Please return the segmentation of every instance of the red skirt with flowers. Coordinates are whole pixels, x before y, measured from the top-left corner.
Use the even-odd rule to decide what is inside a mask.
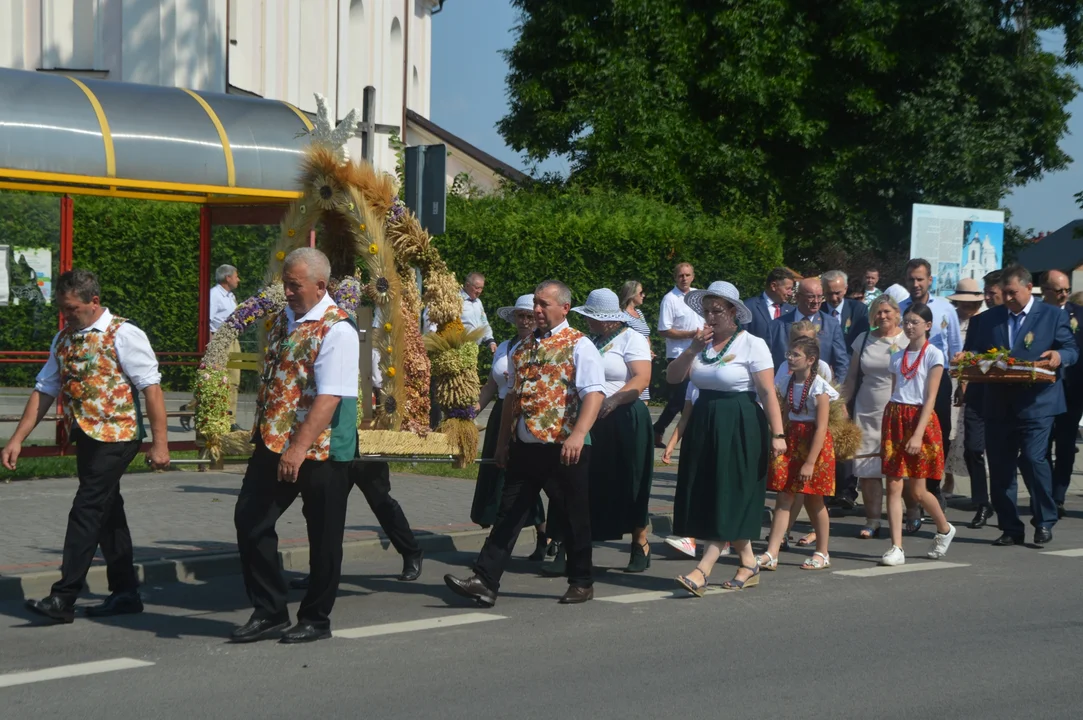
[[[906,444],[912,436],[922,410],[921,406],[889,402],[883,414],[881,444],[882,474],[889,478],[925,478],[937,480],[943,477],[945,463],[942,431],[937,415],[933,412],[925,428],[920,453],[910,454],[905,451]]]
[[[815,431],[815,423],[791,421],[786,436],[787,451],[771,460],[768,477],[768,488],[772,491],[824,496],[833,495],[835,490],[835,457],[832,434],[828,431],[822,448],[814,465],[814,471],[810,481],[804,483],[800,477],[800,469],[807,459]]]

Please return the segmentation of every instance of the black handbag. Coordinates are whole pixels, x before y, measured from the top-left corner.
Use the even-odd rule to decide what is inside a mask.
[[[854,418],[854,410],[856,403],[856,398],[860,389],[863,378],[863,373],[861,363],[861,357],[869,342],[872,333],[871,329],[866,331],[864,340],[858,353],[857,373],[852,396],[847,400],[846,407],[849,416],[852,422]]]

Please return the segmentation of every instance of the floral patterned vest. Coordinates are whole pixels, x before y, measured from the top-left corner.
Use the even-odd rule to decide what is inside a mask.
[[[521,416],[528,431],[543,443],[561,443],[568,438],[578,416],[580,401],[575,382],[574,348],[579,339],[585,337],[582,333],[569,327],[547,338],[529,337],[517,346],[512,356],[512,362],[515,369],[519,404],[515,415]]]
[[[55,352],[60,368],[63,415],[69,436],[74,423],[89,437],[98,441],[111,443],[141,440],[145,437],[137,391],[121,369],[115,347],[116,334],[127,319],[114,316],[105,331],[91,330],[83,334],[69,327],[59,333],[55,346]]]
[[[348,314],[338,306],[330,306],[319,321],[300,322],[292,333],[288,333],[288,318],[284,309],[280,312],[269,333],[263,378],[257,396],[257,418],[256,429],[268,449],[279,454],[285,451],[291,436],[303,423],[317,396],[314,367],[323,339],[335,324],[342,321],[350,322]],[[328,428],[323,430],[306,454],[306,459],[321,461],[330,460],[347,462],[353,459],[357,451],[357,399],[343,397]]]

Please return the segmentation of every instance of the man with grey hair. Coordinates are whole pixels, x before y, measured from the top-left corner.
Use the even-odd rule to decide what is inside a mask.
[[[509,371],[514,373],[514,383],[505,400],[497,445],[496,460],[499,467],[507,467],[500,505],[501,513],[473,566],[474,574],[465,580],[445,574],[445,583],[455,593],[488,608],[495,604],[502,575],[520,532],[535,508],[543,488],[553,487],[560,512],[565,553],[555,561],[566,568],[569,588],[559,602],[570,605],[593,599],[592,548],[589,501],[590,432],[603,402],[605,375],[601,354],[590,339],[568,325],[566,318],[571,306],[571,293],[565,284],[551,279],[536,287],[534,300],[535,332],[509,351]]]
[[[869,330],[868,309],[864,302],[847,298],[848,277],[842,270],[830,270],[820,275],[824,298],[821,310],[840,323],[848,354],[853,352],[852,344],[858,336]]]
[[[357,453],[357,404],[360,345],[357,330],[346,311],[337,306],[326,290],[331,268],[325,254],[313,248],[299,248],[286,257],[283,270],[283,285],[287,306],[274,319],[268,336],[263,375],[257,397],[257,413],[253,438],[256,448],[250,458],[235,509],[235,525],[245,587],[254,611],[249,621],[231,634],[232,642],[251,642],[279,635],[284,643],[309,642],[330,637],[330,616],[339,584],[347,500],[350,488],[349,468]],[[278,563],[277,521],[298,495],[302,495],[310,548],[310,586],[297,612],[297,624],[288,631],[287,586]]]
[[[491,352],[495,352],[497,346],[493,337],[492,331],[480,298],[485,286],[485,277],[481,273],[472,272],[467,275],[460,293],[463,303],[461,318],[464,326],[468,332],[483,327],[486,333],[478,341],[478,345],[487,345]]]
[[[237,305],[234,293],[240,283],[237,269],[233,265],[223,264],[217,268],[215,274],[216,284],[210,289],[209,316],[210,333],[213,336],[234,311]],[[234,420],[231,430],[240,429],[236,422],[240,373],[240,369],[227,369],[230,384],[229,405]],[[230,353],[240,353],[240,343],[235,339],[230,348]],[[187,404],[182,410],[188,409]]]

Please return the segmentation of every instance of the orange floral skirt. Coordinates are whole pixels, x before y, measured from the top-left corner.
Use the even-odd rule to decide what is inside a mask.
[[[786,436],[787,451],[771,460],[768,478],[768,488],[772,491],[824,496],[833,495],[835,490],[835,457],[832,434],[828,431],[822,448],[814,465],[814,471],[810,481],[804,483],[800,477],[800,469],[807,459],[815,431],[815,423],[791,421]]]
[[[921,406],[889,402],[883,414],[881,444],[882,474],[889,478],[924,478],[938,480],[943,477],[945,463],[942,431],[937,415],[933,412],[924,431],[921,450],[918,454],[910,454],[905,451],[905,445],[912,436],[921,413]]]

